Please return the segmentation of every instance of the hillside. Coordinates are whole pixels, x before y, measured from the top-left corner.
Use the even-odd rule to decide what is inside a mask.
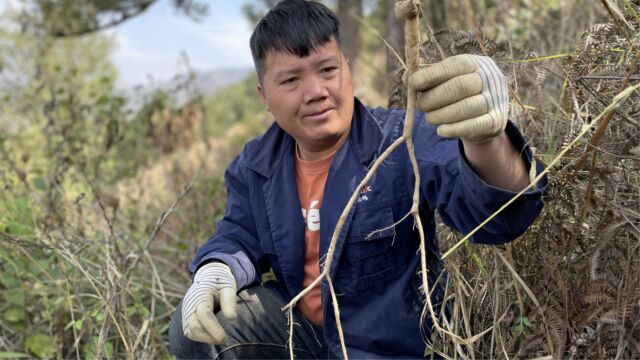
[[[212,234],[225,209],[224,169],[247,141],[273,123],[255,89],[257,79],[251,69],[221,69],[187,76],[179,74],[170,82],[152,87],[119,91],[116,87],[118,72],[108,58],[114,43],[98,31],[77,37],[50,36],[31,24],[40,18],[23,17],[24,31],[0,27],[0,184],[0,358],[169,358],[167,332],[170,316],[192,281],[186,269],[196,249]],[[425,341],[425,354],[467,359],[502,358],[637,359],[640,355],[640,103],[640,92],[634,91],[615,111],[605,111],[621,90],[639,83],[640,4],[636,1],[578,1],[475,2],[425,2],[422,55],[423,66],[462,52],[492,56],[510,81],[510,118],[518,125],[534,150],[535,161],[550,166],[548,196],[542,215],[520,239],[506,246],[490,247],[465,243],[446,260],[449,316],[436,319],[448,331],[435,333]],[[362,51],[353,65],[356,94],[371,106],[402,105],[406,96],[401,73],[392,74],[387,71],[387,52],[381,33],[386,13],[383,1],[374,1],[362,25]],[[440,226],[440,249],[451,249],[463,236]]]

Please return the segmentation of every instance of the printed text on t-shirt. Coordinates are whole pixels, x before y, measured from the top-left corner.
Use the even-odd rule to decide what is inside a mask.
[[[311,231],[320,231],[320,215],[318,206],[320,202],[316,200],[312,200],[308,210],[303,208],[301,209],[303,217],[306,223],[307,229]]]

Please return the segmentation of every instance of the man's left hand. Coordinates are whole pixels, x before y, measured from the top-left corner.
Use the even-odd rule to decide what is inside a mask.
[[[438,126],[437,131],[440,136],[448,138],[457,138],[476,143],[486,142],[504,131],[507,123],[508,101],[508,94],[505,76],[491,58],[477,55],[465,54],[450,57],[438,63],[433,64],[415,72],[409,79],[409,86],[418,91],[417,106],[421,111],[428,112],[426,117],[428,122]]]

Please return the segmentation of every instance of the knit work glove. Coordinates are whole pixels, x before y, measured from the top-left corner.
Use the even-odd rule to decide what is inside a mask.
[[[219,305],[221,312],[226,319],[232,320],[236,319],[236,285],[235,280],[228,266],[220,261],[204,264],[196,273],[194,279],[184,298],[182,308],[183,331],[185,336],[194,341],[218,345],[226,343],[227,335],[214,314],[215,306]]]
[[[464,140],[481,143],[488,140],[504,131],[507,123],[508,103],[508,92],[505,77],[491,58],[483,56],[464,54],[450,57],[442,61],[415,72],[409,79],[409,86],[418,92],[417,106],[421,111],[428,112],[427,121],[432,124],[438,126],[437,131],[440,136],[448,138],[460,138]]]

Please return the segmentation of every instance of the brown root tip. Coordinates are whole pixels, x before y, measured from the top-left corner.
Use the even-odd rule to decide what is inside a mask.
[[[419,7],[417,2],[413,0],[398,0],[395,5],[395,14],[397,18],[405,21],[413,19],[419,15]]]

